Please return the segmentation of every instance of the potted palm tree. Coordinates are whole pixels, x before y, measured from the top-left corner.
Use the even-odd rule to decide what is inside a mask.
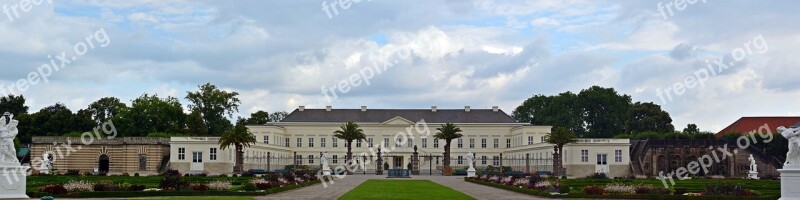
[[[554,144],[555,152],[556,150],[553,165],[554,168],[553,173],[556,177],[565,175],[563,174],[562,159],[561,159],[563,152],[563,146],[572,142],[577,138],[576,134],[572,131],[566,128],[562,127],[555,127],[552,132],[547,134],[545,139],[547,143]]]
[[[440,132],[437,132],[434,136],[434,138],[443,140],[445,141],[444,150],[444,159],[443,161],[444,167],[443,171],[444,175],[448,176],[452,175],[452,169],[450,166],[450,153],[451,141],[454,139],[460,138],[464,135],[461,134],[462,130],[458,127],[451,123],[447,123],[436,129]]]
[[[239,174],[243,173],[243,150],[244,148],[256,143],[256,139],[254,135],[242,124],[238,124],[230,129],[224,132],[220,139],[218,143],[223,151],[224,150],[232,146],[235,148],[235,158],[234,173]]]
[[[347,151],[345,163],[348,164],[352,164],[350,160],[352,159],[352,142],[355,140],[366,140],[366,137],[362,129],[359,128],[359,125],[351,121],[340,126],[340,130],[333,131],[335,137],[341,139],[345,141],[347,145]],[[352,174],[349,167],[344,167],[348,170],[348,174]]]

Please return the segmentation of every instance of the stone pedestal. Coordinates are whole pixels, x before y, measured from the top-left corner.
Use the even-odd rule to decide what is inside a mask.
[[[759,179],[758,174],[758,172],[753,171],[749,171],[748,175],[748,179],[753,179],[757,180]]]
[[[0,199],[30,199],[26,194],[26,181],[27,171],[30,167],[20,166],[0,166]]]
[[[473,166],[469,166],[471,167],[467,170],[467,177],[476,177],[476,168],[475,170]]]
[[[800,188],[800,168],[793,168],[791,169],[779,169],[781,176],[781,196],[780,200],[800,200],[800,190],[797,190],[797,188]]]
[[[328,166],[324,166],[322,170],[324,176],[330,176],[331,174],[331,170]]]

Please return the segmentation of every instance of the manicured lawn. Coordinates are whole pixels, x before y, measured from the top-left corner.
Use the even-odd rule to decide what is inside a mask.
[[[776,195],[780,195],[780,180],[756,180],[734,179],[714,179],[694,178],[696,179],[680,180],[675,179],[675,185],[670,187],[679,188],[685,188],[689,192],[702,192],[705,188],[707,184],[710,184],[724,182],[730,182],[744,186],[747,189],[755,190],[766,196]],[[648,179],[632,179],[634,180],[627,179],[623,180],[601,179],[569,179],[565,180],[561,179],[557,180],[564,185],[570,186],[572,190],[579,190],[588,185],[604,185],[608,183],[619,182],[627,184],[648,184],[659,187],[663,187],[663,183],[659,180],[654,178]],[[670,184],[669,180],[666,181]]]
[[[368,180],[339,198],[340,200],[359,199],[417,199],[427,200],[440,199],[446,199],[450,200],[461,199],[475,199],[460,192],[427,180]]]

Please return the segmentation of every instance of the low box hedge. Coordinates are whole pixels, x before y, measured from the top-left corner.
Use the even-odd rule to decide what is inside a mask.
[[[55,195],[51,195],[44,192],[27,192],[28,196],[36,198],[46,196],[51,196],[59,198],[89,198],[112,197],[146,197],[169,196],[260,196],[287,191],[303,187],[320,183],[320,180],[316,180],[296,185],[291,185],[277,188],[273,188],[263,192],[257,192],[251,191],[247,192],[225,191],[194,191],[190,190],[178,191],[121,191],[84,192],[79,192]]]

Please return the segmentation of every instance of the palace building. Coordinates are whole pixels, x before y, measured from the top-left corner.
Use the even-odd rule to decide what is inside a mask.
[[[84,143],[81,137],[43,136],[33,136],[31,146],[31,167],[38,172],[42,157],[46,152],[52,162],[53,170],[63,174],[68,170],[76,170],[80,173],[94,173],[114,175],[128,174],[155,175],[165,170],[169,160],[169,139],[165,138],[145,137],[94,138]]]
[[[552,173],[554,145],[544,142],[545,135],[551,131],[552,126],[539,126],[517,122],[496,106],[490,109],[472,109],[468,106],[463,109],[437,109],[436,105],[428,109],[367,109],[366,105],[358,109],[333,109],[329,106],[324,109],[310,109],[300,106],[281,121],[258,125],[247,125],[248,129],[256,136],[257,143],[245,149],[244,169],[273,171],[283,170],[292,165],[299,165],[319,170],[321,154],[327,153],[327,159],[332,167],[344,165],[347,149],[345,141],[333,137],[333,132],[340,129],[341,124],[351,121],[357,123],[366,135],[366,140],[353,142],[352,151],[356,161],[367,169],[360,169],[356,173],[374,174],[385,168],[411,168],[417,174],[442,174],[443,156],[445,142],[433,138],[437,128],[446,123],[452,123],[462,130],[463,137],[452,141],[450,166],[457,170],[467,168],[469,152],[473,155],[476,168],[481,169],[489,167],[509,167],[515,171],[547,174]],[[629,139],[600,139],[583,138],[565,146],[562,161],[567,177],[585,177],[598,172],[606,173],[611,177],[626,177],[631,175],[629,144]],[[186,173],[229,174],[233,172],[234,156],[232,149],[220,150],[217,137],[173,137],[170,141],[170,168]],[[377,150],[381,149],[379,158]]]

